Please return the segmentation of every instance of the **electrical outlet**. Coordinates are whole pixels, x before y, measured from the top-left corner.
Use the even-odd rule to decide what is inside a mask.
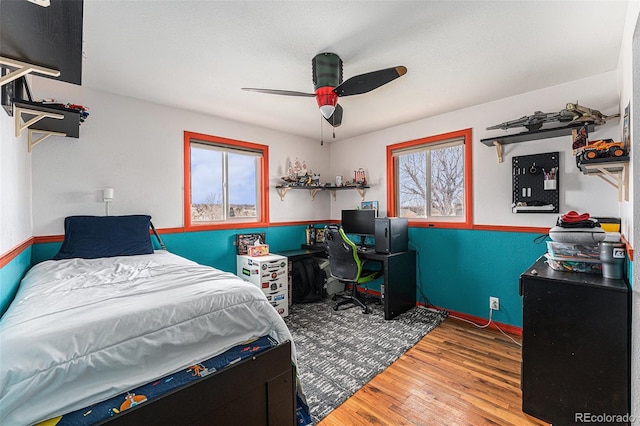
[[[490,297],[490,309],[493,310],[499,310],[500,308],[499,302],[499,298],[495,297]]]

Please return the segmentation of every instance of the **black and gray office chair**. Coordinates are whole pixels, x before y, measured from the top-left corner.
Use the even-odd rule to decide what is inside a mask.
[[[341,282],[351,285],[351,289],[350,294],[345,296],[339,295],[333,296],[343,298],[334,306],[334,310],[338,310],[340,306],[351,303],[361,307],[364,313],[369,313],[369,310],[365,303],[358,296],[358,285],[362,285],[374,280],[382,275],[382,270],[368,270],[364,269],[365,261],[361,260],[357,251],[357,247],[346,235],[341,227],[337,225],[330,225],[325,227],[325,241],[329,258],[330,270],[331,275]]]

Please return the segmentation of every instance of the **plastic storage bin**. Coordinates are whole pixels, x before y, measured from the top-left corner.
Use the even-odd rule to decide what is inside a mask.
[[[563,258],[574,258],[592,260],[599,260],[600,250],[598,245],[565,243],[551,241],[547,241],[547,246],[548,252],[554,259]]]
[[[547,253],[545,255],[547,264],[554,270],[569,272],[575,272],[601,274],[602,272],[602,263],[598,260],[579,258],[564,257],[556,258]]]

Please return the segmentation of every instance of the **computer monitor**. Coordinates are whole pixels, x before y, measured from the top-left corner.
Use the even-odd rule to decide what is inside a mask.
[[[375,210],[371,209],[366,209],[362,210],[342,210],[342,216],[341,218],[343,231],[348,234],[356,234],[361,236],[361,245],[364,245],[365,238],[369,235],[375,235]]]

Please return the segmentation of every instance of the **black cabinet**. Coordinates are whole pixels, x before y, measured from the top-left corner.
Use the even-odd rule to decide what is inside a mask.
[[[599,275],[556,271],[547,266],[541,259],[520,276],[520,292],[523,297],[523,337],[521,383],[523,412],[556,425],[567,425],[588,423],[627,424],[630,411],[630,292],[625,280],[606,279]]]

